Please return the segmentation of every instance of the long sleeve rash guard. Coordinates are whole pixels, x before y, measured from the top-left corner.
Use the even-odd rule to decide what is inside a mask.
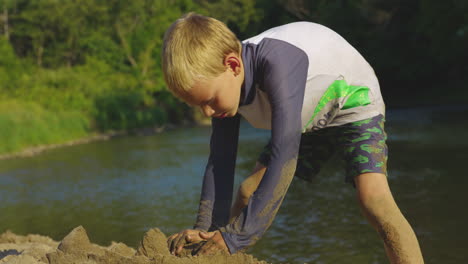
[[[198,216],[195,228],[202,230],[220,230],[231,254],[254,244],[263,234],[271,224],[283,200],[295,172],[300,141],[301,133],[313,131],[324,127],[335,126],[368,118],[380,114],[384,114],[384,106],[377,79],[371,67],[359,53],[337,33],[323,26],[307,22],[298,22],[271,29],[259,35],[244,41],[242,45],[242,57],[245,74],[238,114],[233,118],[213,119],[210,146],[210,154],[204,178]],[[234,173],[238,142],[240,114],[255,127],[267,129],[271,129],[271,151],[266,171],[257,189],[250,199],[248,205],[232,224],[228,223],[233,191]]]

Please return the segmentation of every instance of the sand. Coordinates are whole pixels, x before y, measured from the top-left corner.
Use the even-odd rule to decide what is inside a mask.
[[[233,255],[221,254],[210,256],[191,256],[191,249],[193,246],[186,247],[181,257],[172,256],[169,252],[166,241],[166,235],[156,228],[152,229],[145,233],[137,250],[122,243],[112,242],[110,246],[105,247],[91,243],[85,229],[81,226],[74,229],[59,242],[53,240],[47,236],[33,235],[21,236],[8,231],[0,235],[0,263],[19,264],[102,264],[187,264],[191,263],[208,264],[240,263],[251,264],[255,263],[264,264],[267,262],[256,260],[253,256],[242,253],[237,253]]]

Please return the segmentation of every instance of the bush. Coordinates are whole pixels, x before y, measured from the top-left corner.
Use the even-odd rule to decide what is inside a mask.
[[[80,113],[71,111],[67,112],[54,112],[46,110],[37,104],[29,102],[23,102],[14,100],[0,102],[0,154],[9,153],[19,151],[26,147],[57,143],[61,143],[86,136],[89,132],[89,121],[87,117]]]
[[[167,122],[167,115],[161,108],[145,106],[144,99],[145,95],[141,92],[135,91],[116,90],[96,98],[95,103],[96,111],[94,117],[95,118],[98,130],[118,130],[131,129],[141,127],[146,127],[156,125],[161,125]]]

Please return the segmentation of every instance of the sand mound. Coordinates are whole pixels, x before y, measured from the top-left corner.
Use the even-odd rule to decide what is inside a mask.
[[[111,246],[105,247],[91,243],[84,228],[80,226],[72,230],[61,242],[57,242],[48,237],[37,235],[20,236],[8,231],[0,235],[0,263],[19,264],[106,264],[185,264],[194,263],[205,264],[244,263],[248,264],[258,263],[265,264],[266,262],[256,260],[250,255],[239,253],[232,255],[219,254],[214,256],[201,256],[199,257],[191,256],[191,247],[187,247],[183,253],[183,257],[177,257],[170,255],[166,242],[166,236],[159,229],[155,228],[148,231],[144,236],[138,249],[136,250],[122,243],[112,242]]]

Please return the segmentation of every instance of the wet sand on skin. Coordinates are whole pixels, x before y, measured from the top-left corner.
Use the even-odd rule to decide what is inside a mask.
[[[166,235],[156,228],[152,229],[145,233],[138,249],[136,250],[122,243],[112,242],[111,246],[105,247],[94,244],[90,242],[85,229],[81,226],[74,228],[60,243],[46,236],[34,235],[20,236],[8,231],[0,235],[0,263],[23,264],[125,264],[187,264],[191,263],[208,264],[235,264],[239,263],[252,264],[267,264],[267,262],[257,260],[252,256],[247,254],[239,253],[233,255],[221,254],[210,256],[191,256],[191,248],[185,248],[182,257],[172,256],[169,252],[166,241]]]

